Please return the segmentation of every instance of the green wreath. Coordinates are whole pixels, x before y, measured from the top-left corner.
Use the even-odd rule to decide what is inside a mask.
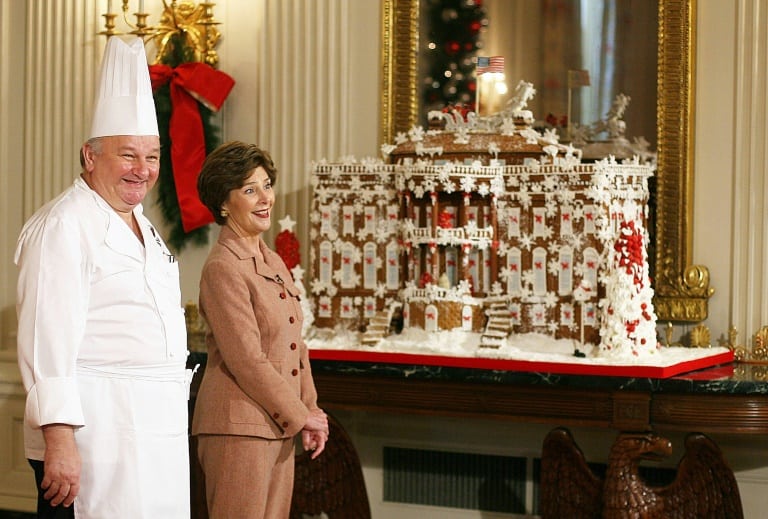
[[[160,171],[157,186],[157,200],[163,219],[169,230],[167,234],[167,244],[177,252],[181,252],[189,244],[200,246],[206,245],[209,239],[208,226],[200,227],[186,233],[183,227],[170,154],[171,142],[169,130],[172,107],[169,83],[157,88],[154,93],[161,147]],[[186,40],[179,33],[171,37],[159,62],[172,68],[181,64],[195,61],[194,49],[186,44]],[[204,134],[206,155],[221,144],[220,131],[214,120],[215,113],[202,104],[198,103]]]

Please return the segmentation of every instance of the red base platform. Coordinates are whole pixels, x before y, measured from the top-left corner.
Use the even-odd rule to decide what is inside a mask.
[[[462,357],[356,350],[328,349],[310,349],[310,359],[355,362],[422,365],[496,370],[582,375],[654,378],[666,378],[731,362],[735,359],[732,351],[719,352],[661,366],[640,364],[598,364],[593,361],[585,362],[575,357],[572,362],[558,362],[487,358],[483,357]],[[703,350],[692,350],[697,353]]]

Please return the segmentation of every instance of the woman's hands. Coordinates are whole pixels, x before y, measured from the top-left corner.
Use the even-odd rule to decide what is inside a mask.
[[[317,409],[311,409],[305,425],[302,431],[302,443],[304,450],[312,451],[311,459],[314,459],[322,453],[328,440],[329,434],[328,422],[327,415],[319,408]]]

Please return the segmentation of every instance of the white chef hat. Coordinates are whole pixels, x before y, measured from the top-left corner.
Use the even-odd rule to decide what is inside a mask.
[[[90,138],[118,135],[159,135],[156,114],[144,45],[141,39],[135,38],[129,42],[125,42],[121,38],[113,36],[108,39],[102,62],[94,107]]]

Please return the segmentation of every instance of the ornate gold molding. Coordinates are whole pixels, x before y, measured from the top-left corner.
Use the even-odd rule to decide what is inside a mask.
[[[698,322],[707,318],[708,301],[714,290],[709,285],[709,270],[703,265],[692,265],[693,171],[693,143],[695,88],[695,0],[659,0],[658,9],[657,125],[658,147],[658,170],[656,182],[655,214],[653,223],[654,241],[651,258],[655,292],[654,305],[659,321]],[[382,60],[381,143],[391,143],[396,133],[408,131],[418,118],[417,63],[419,33],[419,0],[384,0],[382,15]]]
[[[418,116],[417,71],[417,60],[419,36],[419,0],[384,0],[382,7],[382,63],[381,130],[381,143],[391,143],[396,133],[410,129],[416,121]]]
[[[707,318],[708,300],[714,291],[709,285],[709,272],[705,266],[691,264],[692,257],[694,120],[695,92],[695,48],[696,0],[659,0],[657,99],[658,165],[655,210],[654,304],[659,320],[699,322]]]
[[[731,326],[728,333],[728,340],[720,340],[720,345],[727,347],[733,351],[735,359],[740,362],[763,364],[768,364],[768,326],[764,326],[754,334],[752,343],[747,345],[739,344],[737,340],[738,333],[735,327]]]

